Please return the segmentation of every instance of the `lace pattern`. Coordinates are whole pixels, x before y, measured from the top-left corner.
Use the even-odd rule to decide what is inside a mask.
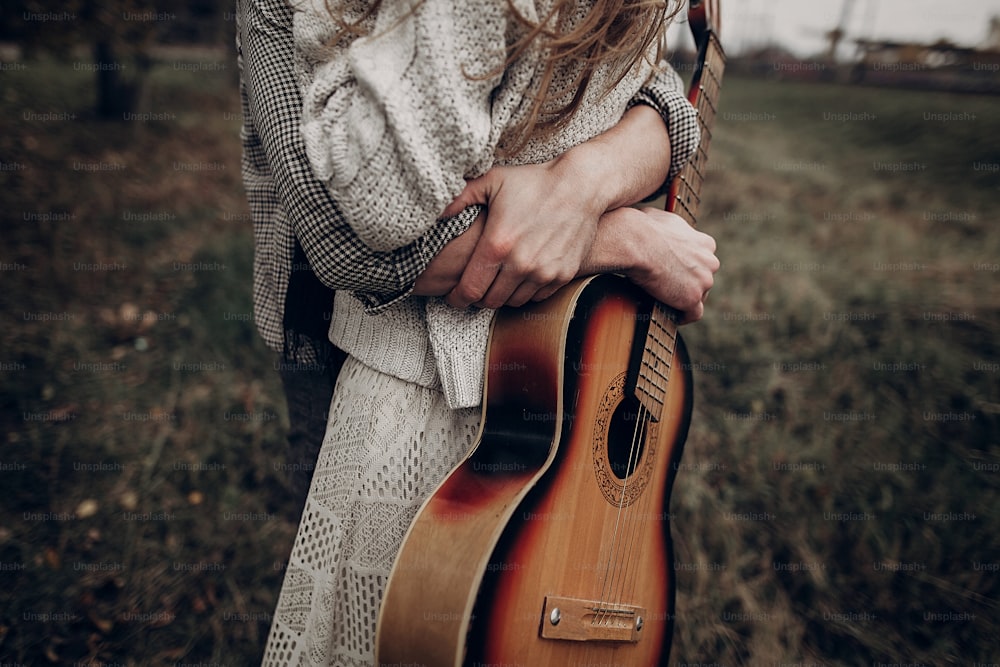
[[[374,664],[375,622],[388,575],[403,538],[421,503],[472,446],[479,425],[480,409],[449,410],[441,393],[382,374],[349,357],[343,368],[330,410],[331,416],[279,598],[263,662],[264,667],[320,666],[364,667]]]

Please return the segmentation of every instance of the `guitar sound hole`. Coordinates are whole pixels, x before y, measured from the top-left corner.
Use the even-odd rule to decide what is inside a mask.
[[[646,422],[647,416],[640,416],[641,404],[634,396],[628,396],[619,403],[612,416],[609,424],[608,445],[608,459],[612,473],[620,480],[625,480],[635,471],[644,451],[645,431],[644,424],[637,427],[640,419]]]

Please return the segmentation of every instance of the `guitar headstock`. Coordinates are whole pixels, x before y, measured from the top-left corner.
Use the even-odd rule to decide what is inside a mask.
[[[718,37],[721,25],[720,0],[689,0],[688,19],[696,44],[702,44],[708,33],[713,31]]]

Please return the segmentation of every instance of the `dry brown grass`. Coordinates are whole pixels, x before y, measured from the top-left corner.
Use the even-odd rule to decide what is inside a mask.
[[[723,90],[724,111],[775,114],[765,122],[720,118],[701,226],[718,237],[723,265],[705,320],[684,332],[696,366],[696,414],[673,499],[679,596],[673,662],[734,665],[823,664],[967,664],[995,660],[1000,547],[997,292],[996,172],[971,169],[973,162],[998,166],[999,100],[731,79]],[[4,429],[0,547],[4,601],[0,607],[0,658],[27,664],[251,664],[259,658],[294,529],[279,463],[285,412],[276,376],[250,321],[225,315],[248,314],[251,243],[240,186],[232,70],[199,76],[162,66],[153,73],[148,110],[177,114],[171,123],[101,124],[87,118],[89,77],[42,62],[27,72],[6,72],[0,103],[0,160],[26,167],[1,173],[4,271],[1,393]],[[975,111],[979,120],[962,124],[922,120],[925,111]],[[128,164],[124,177],[72,169],[74,161]],[[924,162],[928,169],[900,174],[872,168],[875,162]],[[78,113],[74,122],[26,121],[24,111]],[[877,120],[834,122],[823,113],[871,112]],[[220,271],[175,271],[175,261],[227,265]],[[225,169],[178,171],[174,162],[225,164]],[[74,270],[73,263],[128,265],[113,271]],[[144,222],[125,219],[126,212],[173,216]],[[227,421],[227,412],[269,417],[252,422]],[[66,315],[64,322],[25,318],[25,313]],[[73,215],[25,219],[25,213]]]

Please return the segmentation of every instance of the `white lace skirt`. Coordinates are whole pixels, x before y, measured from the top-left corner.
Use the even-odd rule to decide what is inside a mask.
[[[263,660],[264,667],[308,666],[368,667],[374,664],[375,622],[388,575],[404,534],[423,501],[472,446],[479,424],[480,408],[457,410],[447,408],[443,394],[388,376],[349,357],[341,372],[331,406],[329,422],[275,612]]]

